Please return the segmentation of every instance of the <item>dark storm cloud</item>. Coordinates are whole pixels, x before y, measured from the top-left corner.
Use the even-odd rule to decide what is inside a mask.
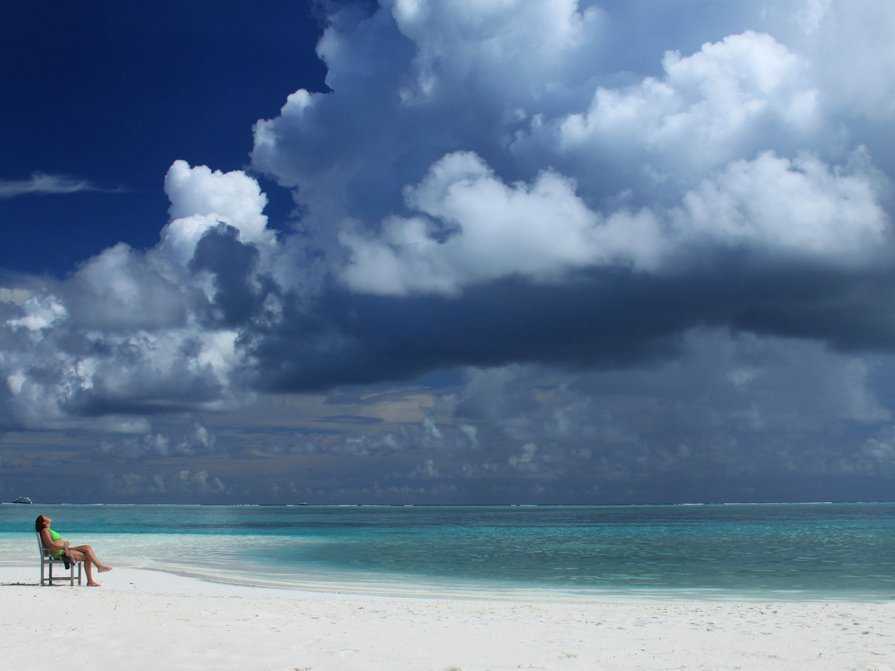
[[[618,368],[658,361],[676,355],[681,335],[691,328],[713,326],[800,338],[820,338],[841,349],[890,351],[895,343],[895,313],[887,297],[895,279],[889,270],[872,273],[831,272],[826,269],[807,266],[754,268],[747,260],[732,254],[716,267],[675,277],[655,278],[623,270],[581,274],[561,287],[533,285],[521,279],[509,279],[469,288],[462,298],[420,296],[399,298],[355,295],[332,285],[319,299],[315,312],[302,312],[289,303],[282,320],[267,330],[246,330],[243,342],[256,365],[256,386],[277,391],[325,389],[340,384],[405,379],[429,370],[461,365],[492,366],[516,362],[541,362],[572,367]]]
[[[209,272],[214,278],[214,296],[207,308],[207,319],[210,325],[221,327],[232,327],[250,323],[263,306],[266,295],[275,287],[269,277],[258,277],[256,273],[259,257],[258,251],[254,246],[240,242],[238,229],[224,225],[219,225],[204,234],[197,245],[189,266],[193,273]]]

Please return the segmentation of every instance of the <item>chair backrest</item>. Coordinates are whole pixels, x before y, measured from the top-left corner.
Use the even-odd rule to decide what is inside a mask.
[[[39,554],[42,561],[45,557],[48,551],[44,547],[41,537],[39,532],[36,534]]]

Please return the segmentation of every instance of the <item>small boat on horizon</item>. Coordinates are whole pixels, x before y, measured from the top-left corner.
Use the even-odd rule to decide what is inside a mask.
[[[19,497],[13,500],[13,503],[22,504],[32,504],[32,501],[30,497],[25,496],[23,497]]]

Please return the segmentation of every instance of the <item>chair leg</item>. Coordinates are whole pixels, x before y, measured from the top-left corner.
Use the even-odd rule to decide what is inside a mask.
[[[77,579],[78,581],[78,585],[81,586],[82,582],[82,570],[83,564],[82,562],[78,562],[77,567],[78,565],[78,575]]]
[[[53,584],[53,562],[52,560],[48,562],[48,575],[49,573],[48,583],[51,587]]]
[[[41,586],[45,586],[45,562],[42,557],[41,560],[41,569],[40,584]]]

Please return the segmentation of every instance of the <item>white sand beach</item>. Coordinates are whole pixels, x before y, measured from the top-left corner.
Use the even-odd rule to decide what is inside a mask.
[[[103,576],[103,588],[37,586],[37,567],[0,567],[0,647],[3,668],[15,671],[59,670],[63,668],[276,671],[430,671],[649,669],[760,669],[895,670],[895,602],[706,600],[627,598],[509,598],[417,597],[269,589],[227,585],[153,571],[121,568]]]

